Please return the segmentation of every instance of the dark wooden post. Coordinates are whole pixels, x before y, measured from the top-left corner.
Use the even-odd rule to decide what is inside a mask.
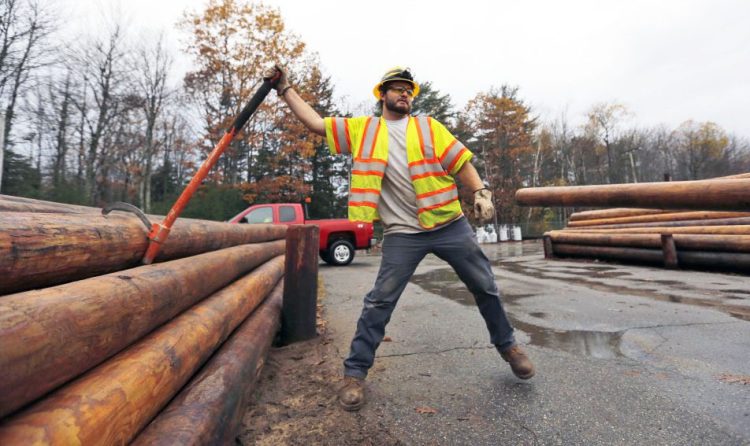
[[[281,340],[283,345],[314,338],[316,334],[316,318],[318,275],[319,230],[316,225],[293,225],[288,228],[286,239],[286,249],[283,304],[282,311]]]
[[[672,234],[661,234],[662,249],[664,258],[664,266],[667,268],[678,268],[678,260],[675,242]]]
[[[551,237],[551,236],[547,235],[543,235],[543,239],[544,255],[545,259],[553,259],[555,258],[553,244]]]

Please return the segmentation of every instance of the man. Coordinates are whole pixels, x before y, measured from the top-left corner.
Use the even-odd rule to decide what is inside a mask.
[[[348,357],[344,362],[344,384],[338,395],[340,405],[348,411],[358,410],[365,402],[364,380],[374,360],[375,351],[384,337],[385,328],[400,296],[419,263],[430,252],[449,263],[474,295],[480,312],[486,322],[491,341],[517,377],[528,380],[535,374],[534,366],[515,341],[512,328],[503,309],[489,261],[480,248],[460,206],[454,177],[474,193],[474,211],[481,220],[490,220],[494,214],[491,192],[485,188],[470,160],[473,155],[440,123],[430,118],[410,116],[413,98],[419,93],[419,86],[408,69],[397,67],[388,71],[374,87],[373,93],[382,106],[382,117],[322,118],[290,86],[283,71],[276,89],[298,119],[311,131],[325,137],[332,153],[353,155],[349,202],[350,220],[371,222],[380,218],[384,226],[381,265],[374,287],[366,296]]]

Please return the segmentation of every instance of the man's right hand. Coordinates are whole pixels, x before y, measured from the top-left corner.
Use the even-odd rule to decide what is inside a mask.
[[[274,77],[278,73],[282,73],[278,81],[273,88],[277,90],[277,92],[281,92],[289,85],[286,73],[279,65],[275,65],[268,69],[264,75],[264,79],[270,79]]]
[[[483,188],[474,192],[474,210],[475,216],[480,224],[485,224],[493,219],[495,212],[492,198],[492,194],[490,190]]]
[[[290,88],[289,82],[285,71],[280,65],[276,64],[265,72],[264,79],[271,79],[279,73],[282,74],[274,87],[277,90],[278,94],[289,107],[295,116],[311,131],[320,136],[325,137],[326,133],[325,121],[308,103]]]

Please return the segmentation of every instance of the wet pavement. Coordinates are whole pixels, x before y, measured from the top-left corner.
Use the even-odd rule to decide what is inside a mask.
[[[507,312],[521,341],[538,367],[537,376],[527,382],[516,379],[492,347],[472,296],[445,263],[430,255],[422,263],[401,298],[378,354],[367,381],[371,398],[361,415],[380,418],[407,444],[750,444],[750,276],[665,269],[582,261],[544,260],[538,240],[482,245],[493,266]],[[342,360],[345,355],[366,293],[374,281],[379,262],[378,255],[359,255],[350,266],[337,269],[320,263],[324,310]]]

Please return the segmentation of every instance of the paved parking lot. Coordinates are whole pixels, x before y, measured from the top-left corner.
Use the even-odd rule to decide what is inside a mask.
[[[544,260],[539,241],[482,245],[493,265],[507,311],[539,371],[531,381],[518,381],[490,345],[485,327],[471,296],[446,264],[432,256],[425,259],[404,293],[385,334],[391,340],[382,344],[368,381],[370,399],[361,416],[377,417],[407,444],[715,444],[750,444],[750,277],[745,276],[577,261]],[[325,315],[342,361],[346,353],[364,297],[374,281],[380,257],[360,254],[348,267],[334,268],[320,263]]]

